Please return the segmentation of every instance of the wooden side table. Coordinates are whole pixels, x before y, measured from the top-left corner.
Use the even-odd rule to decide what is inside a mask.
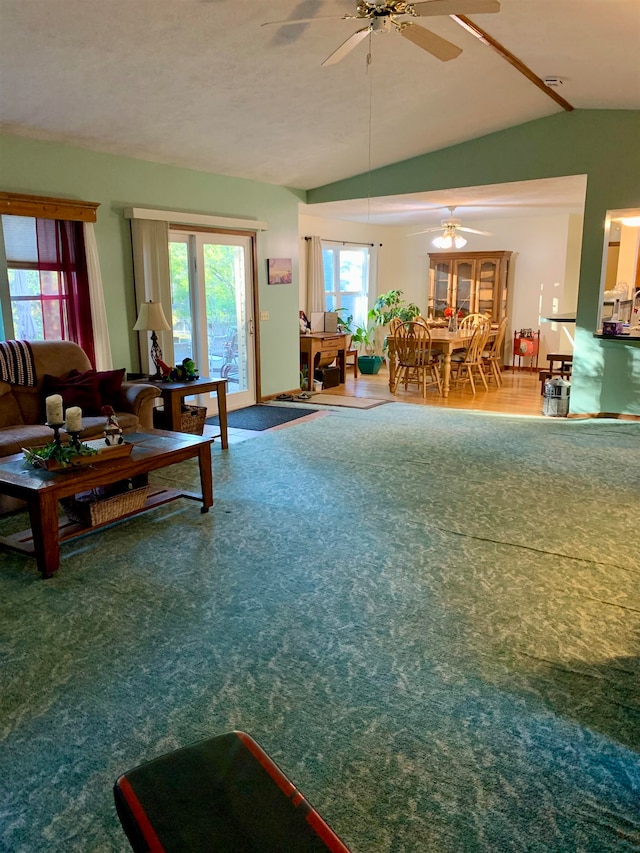
[[[185,397],[198,394],[216,392],[217,397],[221,444],[222,449],[228,449],[227,409],[226,394],[227,379],[211,379],[204,378],[188,382],[167,382],[148,380],[148,383],[158,388],[164,404],[166,423],[166,428],[172,431],[181,432],[182,405]]]

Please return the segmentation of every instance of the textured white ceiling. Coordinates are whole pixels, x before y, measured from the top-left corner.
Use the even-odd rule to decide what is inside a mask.
[[[361,24],[337,19],[287,27],[260,27],[266,21],[342,14],[356,10],[353,0],[0,0],[0,115],[3,130],[19,135],[67,142],[92,149],[300,188],[313,187],[559,111],[559,107],[511,66],[448,17],[427,18],[421,22],[463,48],[460,58],[443,64],[393,32],[372,37],[373,65],[366,71],[366,39],[341,64],[323,68],[320,63]],[[561,95],[577,108],[640,109],[640,2],[635,0],[503,0],[501,13],[469,16],[540,75],[564,78]]]

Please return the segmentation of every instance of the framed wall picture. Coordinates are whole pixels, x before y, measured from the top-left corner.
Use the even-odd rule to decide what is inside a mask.
[[[267,260],[268,268],[268,285],[283,284],[292,284],[292,258],[271,258]]]

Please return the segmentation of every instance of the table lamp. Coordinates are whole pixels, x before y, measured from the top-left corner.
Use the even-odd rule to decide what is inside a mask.
[[[156,380],[162,379],[158,361],[162,360],[162,351],[158,343],[156,331],[169,331],[171,328],[164,314],[161,303],[150,301],[141,304],[139,310],[138,318],[133,328],[136,331],[151,331],[151,347],[150,351],[151,359],[156,369],[156,373],[148,378]]]

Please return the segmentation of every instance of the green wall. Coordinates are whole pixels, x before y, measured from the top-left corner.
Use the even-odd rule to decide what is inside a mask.
[[[261,220],[268,222],[268,231],[258,233],[258,295],[260,310],[269,312],[270,320],[260,323],[261,388],[263,396],[298,387],[298,203],[304,200],[304,192],[243,179],[227,177],[95,152],[67,145],[31,140],[5,135],[0,137],[0,186],[3,191],[64,197],[100,203],[95,228],[104,287],[114,366],[123,366],[135,370],[139,369],[138,335],[132,331],[136,316],[129,221],[123,217],[123,208],[135,206]],[[266,281],[266,259],[273,256],[294,258],[294,282],[291,286],[268,287]]]
[[[610,412],[640,414],[640,341],[624,343],[593,338],[599,303],[605,215],[608,209],[640,207],[640,111],[579,111],[547,117],[374,171],[305,193],[287,188],[93,152],[71,146],[0,135],[0,186],[5,191],[58,196],[99,202],[96,233],[105,290],[114,364],[136,369],[139,365],[137,337],[131,330],[135,320],[135,309],[129,224],[122,215],[125,206],[151,207],[268,221],[269,230],[258,234],[258,297],[261,311],[268,311],[271,319],[260,323],[261,391],[266,396],[298,387],[298,203],[324,201],[527,180],[576,174],[588,175],[582,247],[571,412],[576,413]],[[291,286],[267,287],[266,260],[269,256],[294,258],[294,281]]]
[[[370,176],[366,174],[309,191],[306,198],[309,204],[343,199],[416,192],[582,174],[588,175],[581,260],[573,377],[571,395],[571,412],[578,414],[601,412],[640,415],[640,339],[633,342],[605,341],[593,337],[599,307],[605,216],[608,209],[640,207],[640,111],[577,110],[554,115],[376,170]]]

